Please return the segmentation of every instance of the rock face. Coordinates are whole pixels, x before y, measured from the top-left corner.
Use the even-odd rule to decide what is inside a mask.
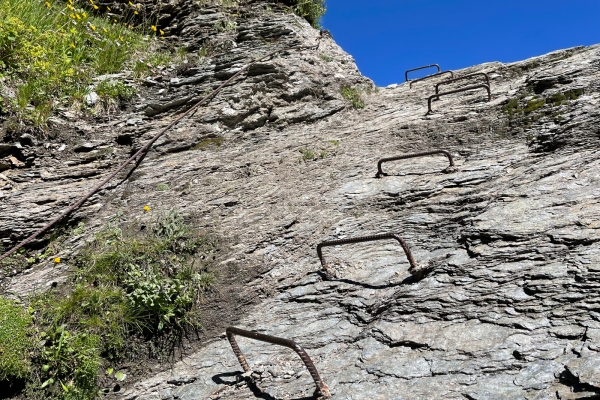
[[[513,64],[489,63],[454,72],[459,76],[482,71],[490,75],[493,100],[479,90],[442,97],[427,115],[427,101],[436,79],[378,89],[358,72],[352,60],[328,35],[322,35],[293,14],[257,14],[240,21],[232,31],[215,33],[232,37],[231,49],[177,75],[147,79],[148,88],[133,114],[120,115],[115,120],[77,126],[79,138],[63,143],[0,145],[0,156],[23,158],[22,150],[36,156],[24,166],[11,165],[0,175],[0,237],[7,246],[31,233],[67,205],[209,89],[214,88],[255,56],[292,44],[320,44],[317,50],[290,51],[257,65],[208,104],[163,137],[133,173],[116,180],[71,217],[71,223],[86,218],[90,233],[118,211],[141,221],[152,217],[142,210],[146,203],[154,210],[176,208],[196,217],[196,224],[229,240],[231,253],[222,268],[268,270],[244,289],[257,300],[236,323],[237,327],[295,340],[307,350],[335,399],[591,399],[600,397],[600,158],[600,46],[568,49]],[[238,341],[255,376],[255,383],[235,383],[240,366],[223,333],[168,369],[141,382],[129,382],[115,399],[188,399],[309,398],[316,388],[297,355],[288,349],[239,337]],[[385,233],[397,233],[408,243],[417,263],[432,268],[419,282],[411,278],[403,251],[394,240],[323,248],[333,275],[325,277],[315,250],[321,241]],[[24,294],[65,274],[48,264],[10,273],[2,281],[3,291]],[[378,158],[440,148],[452,152],[457,169],[443,172],[448,162],[442,155],[384,163],[388,176],[375,178]],[[342,86],[362,89],[366,109],[353,110],[339,92]],[[190,14],[185,25],[192,31],[220,11]],[[158,183],[168,184],[169,190],[157,190]]]

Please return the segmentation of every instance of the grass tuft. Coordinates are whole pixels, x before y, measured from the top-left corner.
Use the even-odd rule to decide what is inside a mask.
[[[347,87],[342,87],[340,90],[342,96],[351,103],[352,107],[356,109],[362,109],[365,107],[365,103],[359,90],[355,88]]]

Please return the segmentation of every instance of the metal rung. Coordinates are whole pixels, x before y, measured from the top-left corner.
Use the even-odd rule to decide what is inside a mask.
[[[444,71],[440,72],[421,78],[410,81],[409,88],[412,88],[413,83],[418,82],[431,78],[439,76],[445,74],[449,73],[453,78],[454,76],[454,75],[453,71],[449,70],[448,71]]]
[[[438,73],[441,72],[441,69],[439,65],[437,64],[430,64],[432,65],[428,65],[415,68],[407,70],[405,73],[405,78],[407,83],[409,81],[408,77],[408,73],[411,72],[415,71],[432,67],[436,67],[438,71]]]
[[[488,94],[488,101],[491,101],[492,97],[490,88],[489,86],[484,84],[482,84],[478,85],[470,86],[447,92],[440,93],[433,95],[428,98],[428,113],[432,112],[431,106],[433,98],[438,98],[442,96],[465,91],[482,88],[487,90]]]
[[[486,73],[482,72],[477,72],[479,73],[474,73],[466,75],[440,82],[435,85],[435,91],[437,95],[439,92],[439,86],[445,84],[449,84],[458,81],[466,79],[477,76],[483,76],[485,79],[488,86],[491,87],[490,85],[490,81],[489,77]]]
[[[449,169],[455,166],[452,156],[448,151],[444,150],[435,150],[427,152],[413,153],[392,157],[380,159],[377,166],[378,170],[376,175],[376,179],[386,175],[382,170],[382,163],[387,162],[418,157],[433,155],[438,154],[444,154],[448,159],[450,164]]]

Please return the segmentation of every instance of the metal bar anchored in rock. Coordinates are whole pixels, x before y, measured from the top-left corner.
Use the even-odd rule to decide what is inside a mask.
[[[449,70],[448,71],[444,71],[440,72],[430,75],[417,79],[410,81],[409,88],[412,88],[412,85],[416,82],[418,82],[435,77],[440,76],[444,74],[448,74],[448,73],[452,76],[450,77],[454,77],[454,75],[453,71]]]
[[[411,72],[419,70],[426,69],[432,67],[436,67],[438,71],[438,73],[441,72],[441,69],[439,65],[437,64],[432,64],[424,66],[423,66],[407,70],[406,72],[405,70],[405,78],[407,83],[409,81],[408,77],[408,73]]]
[[[446,171],[451,171],[455,166],[452,156],[448,151],[444,150],[433,150],[433,151],[414,153],[380,159],[377,166],[378,171],[375,177],[378,178],[388,175],[383,172],[382,167],[383,162],[389,162],[399,160],[426,156],[440,154],[444,154],[448,159],[450,164]]]
[[[486,79],[486,83],[490,88],[490,81],[489,77],[486,73],[482,72],[476,72],[478,73],[474,73],[447,80],[440,82],[435,85],[435,90],[436,94],[439,94],[439,87],[440,85],[449,84],[458,81],[466,79],[477,76],[482,76]]]
[[[245,358],[238,345],[235,339],[235,335],[243,336],[248,338],[273,344],[290,348],[298,354],[307,368],[316,385],[314,396],[319,397],[331,398],[331,395],[327,386],[321,378],[313,362],[303,348],[295,342],[291,340],[258,333],[259,332],[248,331],[233,327],[228,327],[226,331],[227,338],[237,358],[245,372],[249,372],[250,370]]]
[[[432,100],[435,98],[439,99],[439,97],[451,94],[472,90],[477,89],[486,89],[488,93],[488,101],[491,101],[492,97],[490,87],[484,84],[470,86],[450,91],[436,94],[433,95],[428,98],[428,114],[432,112],[431,104],[432,106]]]
[[[422,270],[415,261],[408,245],[399,235],[392,233],[383,234],[368,236],[326,241],[322,242],[317,245],[317,253],[326,275],[329,275],[328,266],[322,254],[322,248],[327,247],[340,245],[374,241],[392,239],[398,241],[405,253],[410,266],[409,271],[415,278],[420,279],[423,277]]]

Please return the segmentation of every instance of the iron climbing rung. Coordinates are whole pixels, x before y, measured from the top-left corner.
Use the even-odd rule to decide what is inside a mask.
[[[408,77],[408,73],[411,72],[415,71],[432,67],[437,67],[438,73],[441,72],[441,69],[439,65],[437,64],[430,64],[432,65],[428,65],[415,68],[407,70],[405,73],[405,78],[407,83],[409,81]]]
[[[377,166],[378,171],[376,175],[376,179],[386,175],[382,170],[382,165],[384,162],[388,162],[405,159],[426,156],[438,154],[444,154],[448,159],[450,164],[449,167],[454,167],[455,165],[452,156],[448,151],[444,150],[433,150],[433,151],[414,153],[406,154],[398,156],[380,159]]]
[[[417,79],[410,81],[409,88],[412,88],[412,86],[415,82],[419,82],[427,79],[439,76],[445,74],[449,73],[453,78],[454,76],[454,75],[453,71],[449,70],[448,71],[444,71],[440,72]]]
[[[419,269],[407,244],[398,234],[391,233],[368,236],[326,241],[322,242],[317,245],[317,253],[323,268],[327,273],[328,267],[322,253],[322,248],[325,247],[348,244],[373,241],[389,239],[393,239],[399,242],[405,253],[411,267],[409,271],[418,271]]]
[[[489,87],[491,87],[489,77],[486,73],[482,72],[476,72],[478,73],[474,73],[447,80],[436,84],[435,87],[435,91],[437,95],[439,92],[439,87],[440,85],[449,84],[458,81],[466,79],[477,76],[483,76],[485,79],[488,86]]]
[[[482,88],[487,90],[488,94],[488,101],[491,101],[492,97],[490,88],[489,86],[484,84],[470,86],[451,91],[435,94],[433,95],[428,98],[428,113],[432,112],[431,106],[433,98],[438,98],[442,96],[465,91]]]
[[[226,334],[233,351],[245,372],[251,371],[235,339],[235,335],[241,336],[256,340],[287,347],[293,350],[299,355],[312,377],[316,386],[315,397],[322,396],[327,398],[331,397],[329,390],[327,386],[320,377],[314,364],[304,349],[295,342],[291,340],[258,333],[259,332],[248,331],[233,327],[226,328]]]

